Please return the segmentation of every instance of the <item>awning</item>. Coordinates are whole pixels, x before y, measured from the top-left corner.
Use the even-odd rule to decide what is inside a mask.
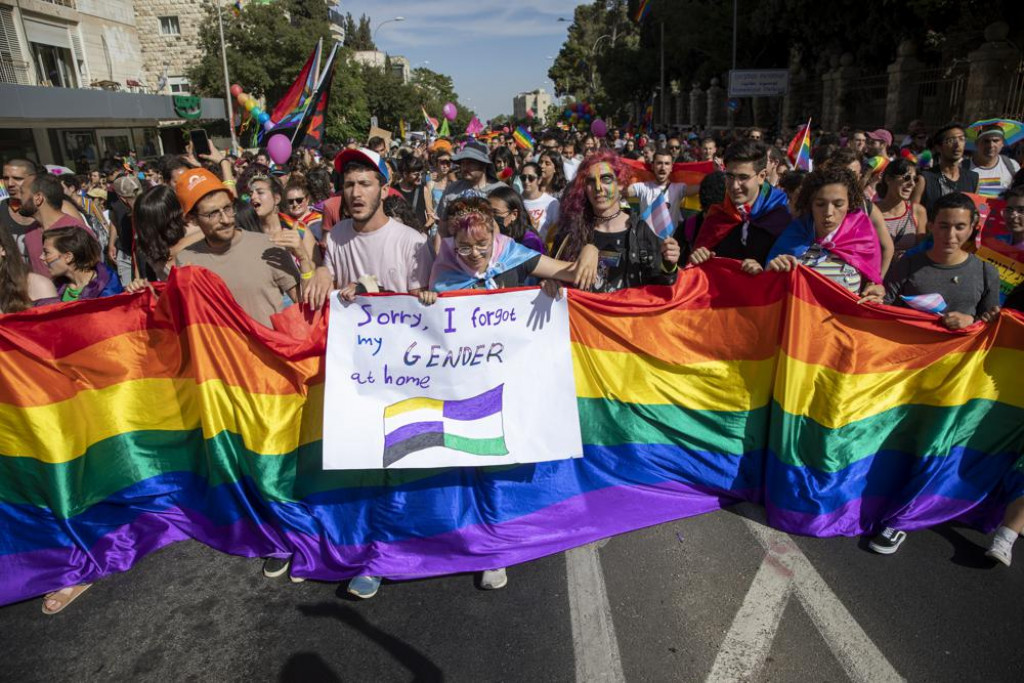
[[[70,37],[67,25],[47,23],[26,17],[23,17],[23,23],[29,42],[71,49]]]

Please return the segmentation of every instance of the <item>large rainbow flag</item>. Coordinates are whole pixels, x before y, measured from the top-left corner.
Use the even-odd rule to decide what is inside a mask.
[[[1007,501],[1024,493],[1024,383],[1019,382],[1024,352],[1024,317],[1004,313],[997,323],[949,333],[922,312],[857,305],[851,294],[808,270],[749,278],[728,260],[682,271],[676,286],[570,296],[571,340],[585,453],[583,458],[508,467],[386,471],[322,471],[321,437],[326,326],[320,312],[309,325],[293,308],[278,317],[279,330],[264,329],[241,312],[221,280],[198,268],[177,268],[158,298],[151,292],[66,304],[5,316],[0,327],[0,605],[128,569],[146,553],[189,537],[225,552],[248,556],[292,553],[294,575],[336,581],[361,573],[408,578],[513,565],[622,532],[701,513],[743,500],[764,504],[771,525],[804,535],[853,535],[891,524],[909,530],[957,519],[986,528],[996,524]]]

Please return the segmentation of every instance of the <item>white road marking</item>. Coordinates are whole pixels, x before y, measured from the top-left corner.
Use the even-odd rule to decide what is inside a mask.
[[[621,660],[603,573],[596,543],[566,551],[566,562],[572,631],[573,635],[576,681],[580,683],[600,682],[613,683],[625,682]]]
[[[720,650],[707,682],[746,681],[758,676],[770,651],[786,601],[794,592],[849,678],[858,683],[904,681],[831,590],[793,540],[786,534],[746,518],[745,523],[766,551],[766,556]]]

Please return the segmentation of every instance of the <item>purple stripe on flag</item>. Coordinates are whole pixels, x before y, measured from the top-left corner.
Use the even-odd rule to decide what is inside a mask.
[[[502,384],[477,396],[461,400],[448,400],[444,402],[443,417],[451,419],[467,421],[479,419],[496,413],[500,413],[502,409],[502,400],[503,384]]]
[[[386,435],[384,447],[386,449],[400,442],[412,437],[430,433],[443,433],[443,423],[440,421],[425,421],[407,424],[394,430]]]

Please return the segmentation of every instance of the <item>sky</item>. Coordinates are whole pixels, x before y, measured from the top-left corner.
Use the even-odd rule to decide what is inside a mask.
[[[362,13],[370,17],[378,49],[408,58],[412,68],[423,67],[452,76],[460,99],[484,120],[512,112],[512,98],[516,93],[542,88],[553,96],[554,87],[546,73],[565,39],[576,5],[583,4],[577,0],[374,0],[344,0],[337,5],[342,12],[350,12],[357,20]],[[401,16],[402,22],[390,22],[377,29],[381,22]]]

